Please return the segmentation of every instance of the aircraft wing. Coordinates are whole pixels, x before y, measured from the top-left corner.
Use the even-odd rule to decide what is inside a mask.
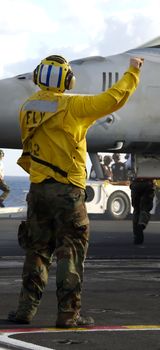
[[[148,41],[145,43],[137,47],[137,49],[142,48],[160,47],[160,36],[159,36],[155,38],[149,41]]]
[[[158,37],[154,39],[145,43],[144,44],[133,49],[129,50],[123,53],[131,57],[142,57],[146,60],[153,62],[155,62],[160,63],[160,37]],[[70,61],[71,66],[74,65],[81,65],[85,63],[89,63],[91,64],[93,62],[99,64],[97,63],[101,63],[105,61],[108,61],[108,57],[98,56],[92,56],[90,57],[82,58]],[[118,55],[113,55],[116,56]]]
[[[133,49],[126,52],[127,55],[131,57],[140,57],[144,58],[145,62],[146,60],[148,61],[156,63],[160,63],[160,46],[158,47],[150,47]]]

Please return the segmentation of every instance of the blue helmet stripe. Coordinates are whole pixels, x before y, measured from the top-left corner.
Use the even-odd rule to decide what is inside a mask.
[[[42,64],[40,68],[39,78],[39,82],[42,83],[41,79],[42,73],[42,72],[44,65]]]
[[[53,67],[54,66],[50,65],[48,67],[46,81],[46,86],[49,86],[49,81],[51,73],[51,71]]]
[[[59,73],[57,85],[57,88],[59,88],[61,83],[62,73],[62,67],[59,68]]]

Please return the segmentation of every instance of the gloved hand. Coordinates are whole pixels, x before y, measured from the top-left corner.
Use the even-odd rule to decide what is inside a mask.
[[[130,59],[130,65],[136,68],[140,69],[144,62],[144,59],[143,58],[133,57]]]

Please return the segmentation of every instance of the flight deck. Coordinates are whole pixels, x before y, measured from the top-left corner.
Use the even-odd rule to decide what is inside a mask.
[[[10,310],[15,310],[21,285],[21,276],[24,258],[24,252],[17,245],[17,229],[21,219],[0,219],[0,308],[1,312],[0,323],[0,349],[4,349],[61,350],[71,349],[76,350],[131,350],[135,349],[160,350],[160,259],[159,248],[160,244],[159,221],[150,222],[146,231],[144,244],[140,246],[134,246],[132,240],[131,221],[111,221],[91,218],[91,235],[90,246],[85,266],[84,281],[82,297],[82,313],[91,315],[95,320],[95,326],[86,328],[64,330],[55,328],[56,315],[57,311],[55,269],[57,264],[54,260],[49,276],[49,280],[36,316],[30,325],[15,325],[7,321],[7,315]]]

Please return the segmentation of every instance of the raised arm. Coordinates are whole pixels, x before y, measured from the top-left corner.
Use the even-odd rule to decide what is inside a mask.
[[[115,111],[119,109],[126,103],[128,99],[133,93],[136,89],[139,83],[140,69],[143,63],[143,58],[130,58],[130,64],[129,69],[125,72],[122,78],[115,84],[110,88],[103,92],[99,94],[90,96],[76,96],[72,98],[71,107],[72,113],[75,117],[80,118],[90,118],[91,122]]]

